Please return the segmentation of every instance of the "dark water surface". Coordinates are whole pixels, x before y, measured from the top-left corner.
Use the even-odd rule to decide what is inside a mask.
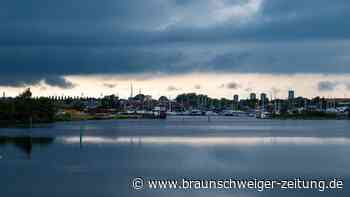
[[[56,196],[73,197],[79,196],[92,197],[147,196],[152,197],[165,196],[169,197],[176,196],[286,196],[350,196],[350,121],[343,120],[301,121],[259,120],[251,119],[213,118],[208,122],[206,118],[190,118],[172,117],[167,120],[113,120],[59,123],[28,129],[0,129],[0,197],[11,197],[33,196],[38,197]],[[146,189],[139,191],[132,190],[131,180],[136,177],[141,177],[145,179],[206,179],[210,180],[227,179],[247,179],[251,178],[264,179],[293,179],[299,177],[305,179],[342,179],[344,183],[343,189],[320,192],[316,190],[272,190],[263,192],[228,190],[154,190]]]

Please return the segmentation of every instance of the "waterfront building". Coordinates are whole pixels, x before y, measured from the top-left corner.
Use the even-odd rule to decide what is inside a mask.
[[[289,106],[287,107],[291,110],[293,110],[295,107],[295,94],[294,90],[289,90],[288,93],[288,104]]]
[[[295,96],[295,94],[294,90],[289,90],[288,93],[288,100],[293,100]]]
[[[251,93],[250,96],[250,100],[256,100],[256,94],[255,93]]]
[[[239,95],[235,94],[233,98],[234,102],[239,102]]]
[[[267,98],[267,97],[266,93],[261,93],[260,98],[260,104],[262,108],[266,108],[268,103]]]
[[[239,110],[239,95],[235,94],[233,97],[233,110],[237,110],[235,111]]]

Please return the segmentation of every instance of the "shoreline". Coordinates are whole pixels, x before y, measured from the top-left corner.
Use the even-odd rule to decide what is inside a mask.
[[[63,118],[55,118],[55,120],[50,122],[35,122],[31,123],[27,122],[20,122],[16,123],[10,122],[4,122],[0,121],[0,128],[31,128],[41,124],[52,124],[62,122],[73,122],[99,120],[138,120],[136,119],[143,120],[159,120],[161,119],[146,117],[141,116],[143,115],[115,115],[107,117],[103,117],[95,116],[87,115],[89,116],[84,116],[67,118],[61,119]],[[321,117],[313,116],[315,117],[310,116],[306,117],[302,116],[274,116],[276,117],[266,118],[253,118],[252,116],[252,119],[261,120],[279,120],[283,121],[288,120],[314,120],[318,121],[325,120],[350,120],[349,118],[345,117]],[[232,117],[233,121],[235,118],[239,119],[239,117],[229,116],[169,116],[172,117],[182,117],[184,121],[185,120],[191,120],[191,117]]]

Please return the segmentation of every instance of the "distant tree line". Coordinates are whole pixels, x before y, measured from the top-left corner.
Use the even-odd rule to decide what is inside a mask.
[[[53,122],[56,111],[54,104],[47,98],[43,98],[33,99],[29,88],[22,93],[18,96],[12,99],[4,99],[0,101],[0,124],[3,125],[24,124]]]

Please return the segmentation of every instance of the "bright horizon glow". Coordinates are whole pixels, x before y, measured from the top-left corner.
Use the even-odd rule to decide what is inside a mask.
[[[251,92],[255,92],[259,96],[260,93],[266,93],[268,97],[279,98],[286,98],[289,90],[294,90],[296,95],[310,98],[318,96],[332,98],[338,97],[339,98],[347,97],[350,93],[350,74],[346,74],[340,75],[336,74],[332,75],[316,74],[295,74],[291,75],[285,74],[259,74],[221,73],[190,73],[192,74],[165,75],[161,74],[127,75],[98,75],[76,76],[66,76],[65,78],[77,86],[71,89],[63,89],[56,87],[52,87],[42,83],[38,85],[30,86],[34,96],[78,96],[99,97],[113,94],[118,95],[122,98],[129,98],[131,90],[130,84],[133,84],[134,91],[134,96],[140,92],[147,95],[151,95],[155,100],[164,95],[173,99],[179,94],[194,92],[198,94],[206,94],[211,97],[216,98],[226,98],[231,99],[234,94],[240,95],[240,99],[247,98]],[[27,87],[0,87],[0,91],[6,93],[6,96],[16,96]],[[320,91],[318,88],[318,83],[326,81],[338,84],[332,90]]]

